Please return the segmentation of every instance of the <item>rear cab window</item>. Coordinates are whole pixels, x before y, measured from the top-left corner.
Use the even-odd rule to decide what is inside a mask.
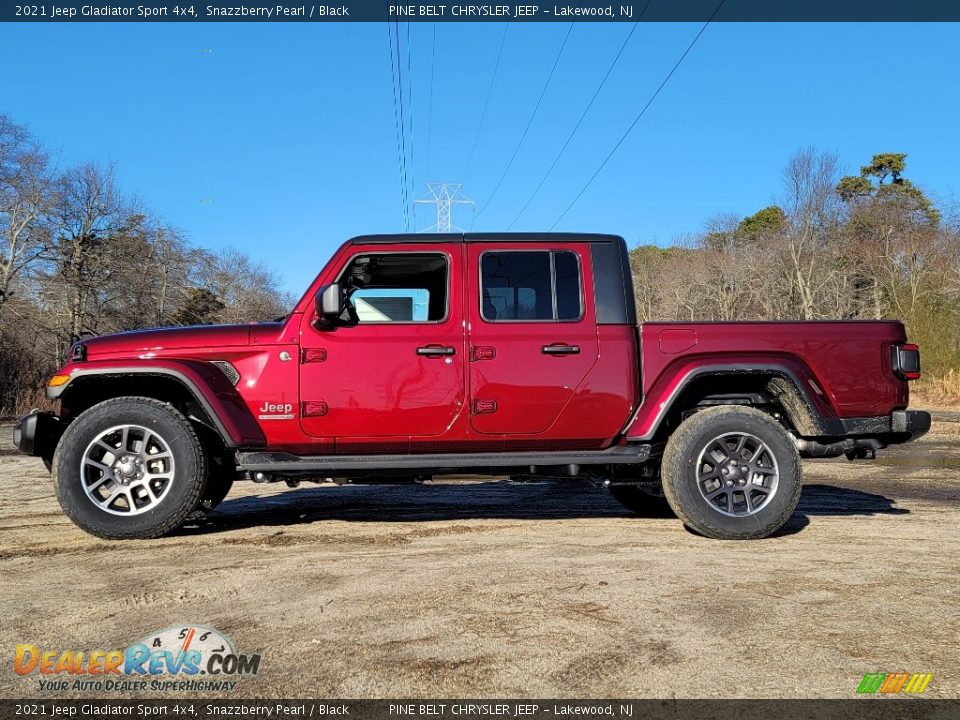
[[[569,251],[512,250],[508,251],[487,251],[482,254],[480,263],[481,317],[488,322],[574,322],[583,318],[583,298],[580,262],[576,253]]]

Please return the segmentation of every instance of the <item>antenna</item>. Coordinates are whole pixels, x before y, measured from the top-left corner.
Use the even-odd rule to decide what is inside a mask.
[[[465,231],[452,224],[452,205],[474,205],[474,201],[461,194],[462,183],[428,183],[428,196],[415,200],[415,204],[431,204],[437,206],[437,223],[418,232],[448,233]]]

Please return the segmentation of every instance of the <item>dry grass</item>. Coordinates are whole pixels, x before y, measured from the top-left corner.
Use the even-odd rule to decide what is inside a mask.
[[[945,374],[938,376],[925,376],[911,386],[911,405],[922,406],[926,409],[936,409],[955,410],[960,409],[960,371],[951,368]]]
[[[0,406],[0,418],[13,418],[18,417],[36,408],[43,410],[53,409],[51,401],[46,398],[45,387],[29,387],[19,389],[14,396],[14,402],[12,406]]]

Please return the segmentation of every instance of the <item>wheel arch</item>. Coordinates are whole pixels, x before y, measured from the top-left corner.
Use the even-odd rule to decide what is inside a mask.
[[[215,435],[226,448],[263,446],[266,442],[262,432],[240,396],[219,369],[212,365],[199,361],[167,362],[163,364],[115,365],[99,367],[77,367],[70,369],[70,380],[61,386],[48,389],[48,397],[61,402],[61,416],[72,419],[90,407],[105,400],[125,396],[149,397],[172,405]]]
[[[804,367],[780,362],[776,363],[730,363],[696,366],[680,372],[680,379],[668,387],[658,382],[644,400],[625,432],[628,441],[663,439],[689,414],[705,406],[738,405],[766,408],[781,415],[781,421],[802,437],[842,436],[844,430],[832,406],[812,374]]]

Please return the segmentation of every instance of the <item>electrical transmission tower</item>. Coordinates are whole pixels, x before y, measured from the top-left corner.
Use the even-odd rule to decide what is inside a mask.
[[[437,223],[419,232],[451,233],[455,231],[462,232],[464,231],[452,224],[452,205],[473,205],[474,201],[461,194],[462,183],[443,183],[428,183],[428,196],[416,200],[414,204],[431,204],[437,206]]]

